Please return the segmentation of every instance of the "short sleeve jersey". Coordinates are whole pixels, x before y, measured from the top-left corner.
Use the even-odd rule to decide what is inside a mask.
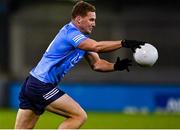
[[[80,43],[88,38],[88,36],[83,34],[71,21],[70,23],[66,24],[58,33],[54,39],[50,44],[43,56],[35,68],[33,68],[30,72],[31,75],[43,82],[47,83],[51,83],[55,84],[59,83],[66,73],[80,61],[84,56],[87,52],[83,50],[82,50],[77,47]]]

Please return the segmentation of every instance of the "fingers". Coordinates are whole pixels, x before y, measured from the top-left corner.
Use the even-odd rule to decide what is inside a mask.
[[[125,60],[127,64],[131,64],[132,60],[128,59],[123,59]]]
[[[135,48],[131,48],[132,52],[135,53]]]
[[[129,73],[129,68],[127,67],[132,66],[131,62],[133,61],[128,59],[128,58],[120,60],[120,57],[117,57],[116,63],[114,65],[114,70],[120,70],[118,71],[127,70]]]
[[[126,69],[128,73],[130,71],[128,67]]]
[[[130,72],[129,67],[130,66],[132,66],[132,62],[131,64],[132,60],[126,59],[125,60],[127,64],[126,63],[126,68],[127,72]]]
[[[120,62],[120,57],[118,55],[117,60],[117,62]]]
[[[131,49],[134,54],[135,52],[135,51],[138,47],[139,49],[143,46],[140,45],[143,45],[147,42],[139,42],[136,44],[137,45],[132,48]]]
[[[139,45],[136,47],[140,49],[142,47]]]
[[[141,45],[145,45],[143,44],[147,43],[142,41],[140,44]]]

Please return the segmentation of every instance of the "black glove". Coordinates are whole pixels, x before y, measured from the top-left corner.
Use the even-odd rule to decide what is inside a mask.
[[[132,48],[131,49],[133,52],[134,53],[136,48],[141,48],[140,44],[141,45],[144,45],[146,42],[134,40],[122,40],[122,47],[128,48]]]
[[[128,67],[133,65],[131,63],[132,61],[126,58],[127,59],[120,60],[120,59],[118,56],[116,62],[114,65],[114,70],[121,71],[126,69],[129,73],[129,68]]]

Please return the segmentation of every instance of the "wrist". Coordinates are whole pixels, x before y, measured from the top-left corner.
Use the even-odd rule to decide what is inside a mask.
[[[114,63],[113,68],[114,71],[117,71],[118,69],[118,67],[116,63]]]
[[[126,41],[127,40],[121,40],[121,46],[124,47],[125,47]]]

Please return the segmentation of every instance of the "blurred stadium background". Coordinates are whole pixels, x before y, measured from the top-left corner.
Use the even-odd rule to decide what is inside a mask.
[[[87,1],[95,5],[97,9],[97,25],[91,37],[98,40],[134,39],[139,40],[148,41],[157,47],[159,54],[158,62],[151,68],[141,68],[134,63],[130,73],[124,72],[103,73],[93,72],[84,60],[80,63],[69,73],[65,77],[59,87],[60,87],[80,103],[81,106],[88,112],[89,118],[88,123],[82,128],[180,128],[180,118],[179,114],[180,110],[180,52],[180,7],[180,2],[174,0],[170,1],[140,0],[119,0],[119,2],[115,0],[105,1],[93,0]],[[71,0],[38,0],[34,1],[30,0],[2,0],[0,3],[0,128],[13,128],[16,113],[18,106],[18,94],[22,83],[28,73],[37,63],[40,59],[43,53],[58,31],[63,25],[70,21],[71,9],[75,2]],[[50,113],[46,112],[41,118],[36,127],[37,128],[56,128],[59,122],[64,119]],[[99,54],[104,58],[110,61],[115,61],[117,56],[123,57],[128,57],[132,58],[132,53],[126,49],[121,49],[114,52],[106,54]]]

